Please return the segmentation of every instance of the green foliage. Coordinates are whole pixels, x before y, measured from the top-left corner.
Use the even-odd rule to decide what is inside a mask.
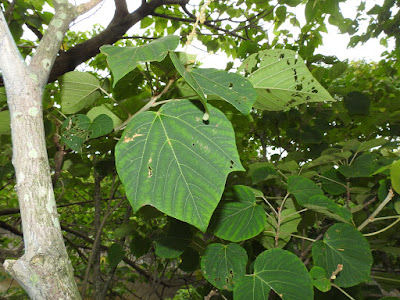
[[[109,298],[130,293],[130,283],[143,283],[150,290],[187,283],[188,288],[179,290],[177,299],[194,299],[222,295],[227,299],[342,299],[336,286],[356,299],[370,299],[362,292],[379,282],[373,293],[395,292],[400,280],[392,271],[400,267],[398,225],[400,208],[399,187],[400,86],[395,52],[379,63],[340,61],[334,57],[314,54],[329,21],[343,32],[354,33],[358,21],[344,18],[341,14],[338,1],[310,1],[286,0],[275,6],[260,1],[212,2],[208,8],[207,22],[198,26],[198,39],[211,51],[221,50],[232,57],[244,60],[238,72],[200,68],[193,55],[175,51],[180,43],[185,43],[192,26],[179,20],[185,16],[181,6],[170,5],[157,8],[154,14],[141,19],[140,24],[146,37],[155,32],[160,38],[147,43],[145,39],[125,39],[112,46],[102,46],[100,55],[88,62],[95,72],[68,72],[57,83],[47,85],[43,101],[48,151],[55,180],[54,190],[71,260],[78,278],[84,278],[100,212],[102,221],[100,271],[109,282]],[[0,209],[17,208],[11,154],[9,115],[4,89],[0,88]],[[43,1],[18,1],[10,26],[13,35],[23,47],[20,53],[25,57],[32,53],[31,43],[22,38],[22,24],[30,24],[43,32],[53,14],[42,10]],[[396,37],[389,14],[395,14],[386,3],[375,7],[367,14],[381,18],[358,39],[364,41],[383,30]],[[90,33],[68,33],[62,46],[65,51],[99,33],[102,28],[96,28]],[[214,24],[247,39],[239,39],[210,27],[206,35],[202,31],[214,15],[229,16],[235,21],[225,25],[220,21]],[[307,22],[302,28],[292,9],[304,3]],[[5,235],[0,242],[6,249],[14,249],[20,240]],[[274,22],[274,35],[270,40],[259,24]],[[19,224],[16,214],[1,216],[3,223]],[[298,39],[282,25],[290,23],[299,28]],[[384,208],[380,207],[391,186],[396,192]],[[246,27],[243,17],[253,20],[250,27]],[[161,14],[178,18],[173,20],[161,19]],[[179,29],[181,38],[171,35]],[[102,70],[113,75],[104,78]],[[358,42],[353,34],[351,44]],[[100,200],[94,205],[94,195]],[[372,267],[383,272],[371,271]]]
[[[260,254],[255,261],[254,266],[254,274],[245,277],[239,281],[234,290],[234,295],[235,299],[268,299],[269,292],[272,288],[282,299],[303,299],[301,300],[313,299],[313,292],[311,279],[306,268],[296,255],[284,250],[278,249],[271,249]]]

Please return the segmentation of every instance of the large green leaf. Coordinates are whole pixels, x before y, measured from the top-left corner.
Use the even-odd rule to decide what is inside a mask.
[[[371,251],[368,242],[358,230],[347,224],[335,224],[325,233],[323,241],[319,241],[313,244],[312,251],[313,258],[315,265],[324,268],[329,276],[337,269],[339,264],[343,265],[343,268],[336,277],[333,282],[339,286],[344,287],[350,287],[369,280],[372,261]]]
[[[213,118],[207,123],[202,122],[203,111],[194,104],[187,100],[168,102],[157,112],[147,112],[140,114],[129,123],[116,147],[116,164],[119,175],[124,185],[129,200],[134,210],[138,210],[142,206],[148,204],[171,216],[191,224],[205,232],[212,214],[221,198],[227,176],[232,171],[244,170],[239,159],[235,143],[234,134],[231,124],[221,112],[210,106],[210,113]]]
[[[323,195],[323,191],[311,180],[307,178],[301,176],[293,175],[288,178],[288,192],[289,192],[295,196],[298,203],[302,206],[303,206],[303,204],[308,202],[311,197],[315,195]]]
[[[68,114],[72,114],[76,113],[89,106],[93,104],[94,101],[98,99],[101,95],[99,88],[100,88],[100,84],[97,78],[89,73],[74,71],[67,73],[61,77],[61,109],[63,113]]]
[[[288,251],[280,249],[273,249],[262,252],[256,259],[254,265],[254,274],[248,275],[242,278],[236,285],[234,289],[234,300],[241,300],[255,299],[260,300],[268,299],[271,288],[284,300],[313,300],[313,285],[309,274],[306,268],[300,259],[295,255]]]
[[[209,119],[209,113],[207,105],[207,98],[204,89],[205,87],[200,85],[197,81],[197,80],[188,69],[187,70],[178,57],[174,52],[170,52],[169,54],[170,58],[176,69],[182,77],[196,93],[199,97],[201,102],[204,106],[205,112],[203,116],[203,120],[206,121]]]
[[[114,77],[113,86],[115,86],[117,82],[130,72],[136,68],[140,62],[162,61],[165,58],[169,51],[175,50],[179,43],[179,37],[177,36],[171,35],[160,38],[145,45],[137,47],[122,47],[106,45],[100,48],[101,52],[107,55],[107,60]]]
[[[256,92],[249,81],[239,74],[229,73],[223,70],[211,69],[196,69],[191,72],[196,81],[202,87],[205,94],[210,96],[215,95],[228,102],[245,115],[249,115],[252,107],[256,99]]]
[[[334,100],[328,92],[318,82],[312,75],[305,64],[302,58],[292,50],[272,49],[274,50],[265,50],[249,56],[243,63],[240,69],[250,73],[249,80],[257,90],[258,98],[255,107],[260,109],[269,110],[285,110],[303,103],[331,101]]]
[[[201,268],[206,279],[216,287],[220,289],[232,290],[239,280],[244,277],[248,258],[246,252],[243,248],[236,244],[231,243],[227,245],[217,244],[212,244],[207,247],[201,261]]]
[[[213,216],[210,226],[210,232],[223,239],[235,242],[237,242],[252,238],[257,235],[263,230],[266,223],[266,217],[264,209],[259,205],[256,204],[256,199],[253,191],[249,187],[237,185],[234,188],[235,194],[239,201],[222,201]]]

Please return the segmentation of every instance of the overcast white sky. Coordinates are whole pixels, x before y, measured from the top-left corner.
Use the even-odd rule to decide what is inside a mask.
[[[358,60],[362,59],[379,61],[381,53],[386,49],[380,44],[378,39],[370,40],[366,44],[357,46],[356,48],[347,48],[350,37],[346,35],[339,34],[337,28],[328,24],[328,33],[324,34],[324,45],[318,48],[316,52],[326,55],[335,55],[341,60],[349,59],[352,60]],[[77,31],[83,31],[90,30],[95,23],[99,24],[106,27],[112,18],[115,6],[113,0],[105,0],[103,3],[79,19],[71,29]],[[199,51],[198,47],[205,49],[201,44],[195,42],[193,47],[189,47],[187,51],[190,53],[194,53],[198,54],[198,59],[203,63],[203,67],[224,68],[228,60],[224,54],[220,53],[211,55],[204,51]],[[356,14],[356,10],[361,0],[350,0],[340,4],[342,12],[346,18],[354,18]],[[305,20],[304,15],[304,9],[297,7],[294,12],[301,23],[304,24]],[[140,35],[140,24],[138,24],[128,32],[129,34],[136,35]],[[132,12],[140,3],[140,1],[128,1],[129,9]],[[383,0],[376,0],[374,1],[366,1],[367,7],[371,8],[375,4],[382,4]],[[77,5],[88,0],[69,0]],[[200,0],[190,0],[189,5],[193,4],[197,5]],[[272,35],[273,27],[268,32]],[[368,24],[364,24],[365,29]]]

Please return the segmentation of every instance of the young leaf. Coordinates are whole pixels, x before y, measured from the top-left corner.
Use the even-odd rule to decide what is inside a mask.
[[[174,52],[170,52],[170,57],[176,69],[183,78],[197,94],[198,95],[203,106],[204,106],[205,112],[203,116],[203,120],[206,121],[209,119],[209,113],[207,105],[207,98],[204,89],[204,87],[199,84],[194,76],[193,76],[189,70],[187,70],[178,57]]]
[[[207,96],[215,95],[231,104],[244,115],[249,115],[252,107],[257,95],[255,90],[249,81],[239,74],[230,73],[223,70],[211,69],[194,69],[191,73],[203,90]]]
[[[306,268],[300,259],[295,255],[288,251],[280,249],[272,249],[262,252],[256,259],[254,265],[254,274],[242,278],[235,286],[233,294],[235,300],[246,300],[251,299],[264,300],[268,299],[271,288],[283,299],[288,300],[313,300],[313,287],[310,276]]]
[[[237,242],[249,239],[259,234],[263,230],[266,223],[266,218],[264,209],[261,206],[257,205],[254,193],[251,189],[245,186],[236,185],[234,188],[235,193],[239,201],[223,201],[217,209],[213,216],[210,226],[210,232],[223,239],[230,241]]]
[[[61,109],[63,113],[68,114],[74,114],[87,107],[93,104],[101,95],[99,90],[100,86],[98,79],[94,76],[88,73],[75,71],[67,73],[61,77],[60,81],[61,83]]]
[[[144,205],[149,204],[163,212],[178,219],[190,223],[205,232],[212,214],[221,198],[227,176],[230,172],[244,170],[240,162],[235,143],[234,133],[231,124],[221,112],[210,106],[210,112],[213,117],[206,125],[202,120],[203,112],[194,104],[187,100],[168,102],[157,112],[144,112],[131,120],[116,147],[116,160],[117,170],[126,190],[127,196],[134,210],[137,210]]]
[[[328,292],[331,288],[331,283],[329,279],[327,278],[326,271],[322,268],[314,265],[310,271],[310,275],[312,279],[313,285],[319,290],[323,292]]]
[[[101,47],[100,51],[106,55],[109,66],[114,76],[113,87],[115,87],[116,83],[126,75],[137,67],[140,61],[141,62],[161,61],[165,58],[169,51],[175,50],[179,43],[179,37],[177,36],[171,35],[160,38],[145,45],[137,47],[122,47],[106,45]]]
[[[329,277],[337,270],[339,265],[342,265],[342,269],[336,276],[333,282],[339,286],[344,287],[350,287],[369,280],[372,262],[371,250],[367,241],[359,231],[353,227],[347,224],[335,224],[325,233],[323,241],[319,241],[313,244],[312,251],[313,258],[315,265],[324,268]]]
[[[267,249],[276,248],[275,243],[275,239],[277,235],[279,237],[278,242],[277,248],[283,248],[289,241],[291,237],[291,234],[297,232],[297,227],[302,219],[300,214],[293,209],[290,208],[282,210],[281,215],[281,221],[279,225],[279,232],[278,229],[278,222],[276,217],[271,216],[267,219],[267,223],[261,236],[260,243]]]
[[[302,58],[295,52],[291,50],[274,49],[261,51],[248,57],[243,63],[240,69],[252,74],[247,78],[257,90],[258,97],[254,107],[265,110],[285,110],[303,103],[330,101],[335,101],[325,89],[312,75],[305,64]]]
[[[201,268],[206,279],[217,288],[231,291],[238,282],[244,277],[248,258],[246,252],[243,248],[236,244],[231,243],[227,245],[217,244],[212,244],[207,247],[201,261]]]

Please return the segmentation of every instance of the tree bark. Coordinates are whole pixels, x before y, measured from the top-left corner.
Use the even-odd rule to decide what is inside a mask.
[[[32,299],[81,299],[74,277],[73,270],[64,243],[55,201],[45,140],[45,133],[43,121],[42,104],[43,90],[65,33],[68,29],[70,23],[80,13],[84,12],[100,2],[100,0],[92,0],[85,4],[77,7],[72,6],[67,0],[53,0],[56,13],[40,43],[36,53],[32,58],[29,66],[24,62],[17,48],[9,30],[3,14],[0,9],[0,69],[3,74],[11,120],[11,130],[13,153],[12,161],[16,175],[16,189],[19,202],[22,224],[25,250],[24,255],[17,260],[7,260],[3,263],[5,268],[19,283]]]

